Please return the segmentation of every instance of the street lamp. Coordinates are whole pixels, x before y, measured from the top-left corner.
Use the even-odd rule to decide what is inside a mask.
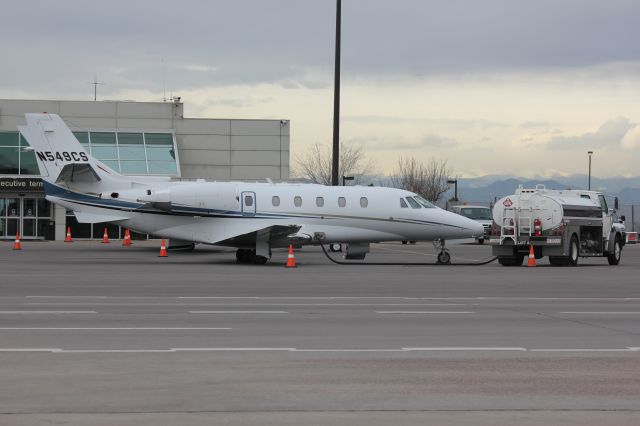
[[[350,181],[354,180],[354,176],[347,176],[343,175],[342,178],[342,180],[343,186],[347,186],[346,185],[345,181],[349,180]]]
[[[593,152],[594,151],[588,151],[589,160],[588,163],[588,190],[591,190],[591,160]]]
[[[448,185],[449,184],[454,184],[454,195],[455,193],[453,201],[458,201],[458,180],[456,179],[451,179],[447,180]]]

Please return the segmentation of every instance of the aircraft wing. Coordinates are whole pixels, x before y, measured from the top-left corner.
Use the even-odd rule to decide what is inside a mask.
[[[256,238],[259,234],[267,237],[270,243],[287,240],[291,235],[297,233],[301,227],[300,225],[272,225],[229,237],[225,239],[215,242],[216,244],[234,246],[251,245],[255,245]]]

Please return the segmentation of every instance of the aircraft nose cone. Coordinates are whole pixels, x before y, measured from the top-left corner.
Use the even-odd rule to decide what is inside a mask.
[[[482,224],[478,222],[474,221],[470,221],[473,222],[473,223],[469,229],[473,236],[474,237],[479,237],[483,235],[484,233],[484,228]]]

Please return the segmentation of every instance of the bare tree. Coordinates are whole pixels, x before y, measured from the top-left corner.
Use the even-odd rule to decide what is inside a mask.
[[[316,183],[327,185],[331,185],[332,177],[332,152],[330,147],[318,144],[314,144],[307,152],[305,156],[295,156],[296,164],[294,170],[294,174],[307,178]],[[363,176],[372,173],[374,166],[372,161],[367,159],[364,152],[360,146],[353,146],[343,143],[340,146],[339,176],[354,176],[354,184],[361,183]]]
[[[448,185],[447,181],[451,172],[446,161],[439,161],[433,158],[425,165],[414,158],[408,158],[400,157],[398,163],[398,169],[394,174],[392,180],[393,186],[413,192],[423,197],[432,202],[437,202],[448,189]]]

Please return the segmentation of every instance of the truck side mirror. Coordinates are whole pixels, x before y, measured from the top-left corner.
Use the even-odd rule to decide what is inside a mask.
[[[614,202],[614,206],[615,210],[619,210],[619,201],[618,197],[615,197]]]
[[[623,224],[626,220],[626,219],[625,215],[621,215],[620,220]]]

